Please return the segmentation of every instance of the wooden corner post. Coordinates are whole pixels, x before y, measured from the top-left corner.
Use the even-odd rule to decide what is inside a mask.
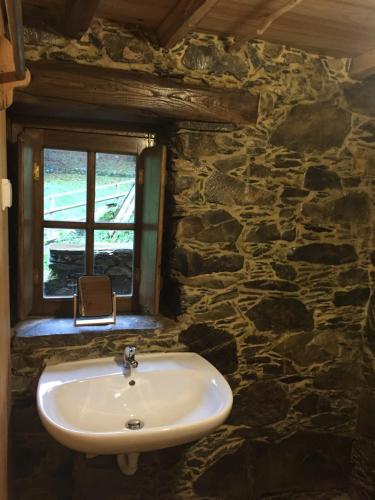
[[[26,69],[24,64],[23,41],[23,29],[21,5],[20,0],[7,0],[5,1],[10,37],[10,41],[5,35],[5,17],[0,5],[0,110],[8,108],[13,102],[13,92],[15,88],[27,86],[30,81],[30,72]]]

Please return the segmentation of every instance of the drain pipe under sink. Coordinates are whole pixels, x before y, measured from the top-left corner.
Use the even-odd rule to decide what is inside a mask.
[[[117,463],[119,467],[119,468],[124,475],[131,476],[135,474],[138,468],[138,459],[140,454],[138,453],[130,453],[128,454],[118,454],[117,457]]]

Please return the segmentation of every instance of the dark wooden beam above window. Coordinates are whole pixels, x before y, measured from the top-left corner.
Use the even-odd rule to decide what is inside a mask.
[[[68,0],[66,4],[65,24],[64,31],[66,35],[74,38],[88,29],[94,16],[100,1],[101,0]]]
[[[100,114],[105,111],[107,116],[120,114],[124,119],[127,114],[136,118],[137,122],[152,123],[159,123],[164,121],[181,120],[223,123],[232,123],[238,125],[254,123],[257,117],[258,97],[245,90],[237,89],[217,89],[189,86],[177,81],[156,77],[146,74],[68,63],[42,61],[28,64],[32,75],[31,84],[27,89],[17,91],[15,97],[18,113],[22,112],[22,104],[37,107],[39,103],[45,107],[49,101],[52,109],[56,102],[68,112],[79,108],[90,112],[93,120],[98,109]]]
[[[172,47],[179,41],[185,37],[189,32],[194,30],[199,22],[205,17],[218,2],[218,0],[179,0],[168,15],[159,26],[157,30],[157,34],[161,46],[168,48]]]

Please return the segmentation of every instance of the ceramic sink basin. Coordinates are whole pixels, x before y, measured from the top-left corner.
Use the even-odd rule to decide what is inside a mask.
[[[37,393],[37,406],[43,424],[49,433],[62,444],[77,451],[96,454],[136,453],[169,447],[195,440],[211,432],[226,420],[232,405],[232,391],[223,376],[207,361],[195,353],[160,353],[137,355],[138,368],[132,368],[130,376],[124,374],[123,368],[117,364],[113,358],[104,358],[64,363],[46,367],[40,378]],[[130,429],[126,426],[135,419],[142,421],[143,428]]]

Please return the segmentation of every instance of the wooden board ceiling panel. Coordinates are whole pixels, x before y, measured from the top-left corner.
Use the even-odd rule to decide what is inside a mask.
[[[373,26],[373,20],[375,16],[375,2],[371,0],[304,0],[295,7],[292,11],[307,18],[313,18],[319,21],[326,19],[331,21],[335,25],[346,23],[350,25],[366,26],[370,27]],[[211,14],[219,13],[226,18],[229,24],[231,16],[235,20],[240,23],[245,19],[247,15],[251,17],[262,9],[270,11],[280,8],[287,3],[287,0],[232,0],[230,1],[220,0]]]
[[[321,51],[331,54],[348,56],[360,53],[375,46],[375,0],[355,0],[351,1],[339,0],[304,0],[293,9],[274,22],[262,37],[266,40],[298,47]],[[286,0],[263,0],[260,4],[258,0],[233,0],[229,2],[221,0],[216,6],[199,24],[197,29],[206,32],[231,35],[242,35],[251,34],[255,35],[255,31],[259,24],[257,13],[267,5],[274,10],[286,4]]]
[[[157,2],[152,0],[100,0],[95,16],[115,21],[124,24],[140,24],[155,29],[163,20],[173,8],[176,0],[157,0]],[[62,13],[65,12],[66,0],[23,0],[23,5],[28,6],[32,5],[46,8],[49,12],[58,11]]]
[[[36,6],[40,6],[47,7],[51,9],[55,8],[57,5],[57,7],[61,7],[65,6],[65,0],[23,0],[23,5],[31,4]]]
[[[128,23],[141,24],[154,29],[159,25],[172,9],[175,3],[175,0],[139,0],[101,0],[98,8],[97,15],[105,18],[115,20],[121,23]]]
[[[273,42],[286,44],[290,46],[327,54],[349,57],[369,52],[375,49],[375,0],[302,0],[290,10],[274,21],[261,37],[256,35],[256,30],[264,24],[264,13],[269,14],[291,2],[291,0],[219,0],[197,25],[190,28],[193,30],[222,35],[232,35],[250,39],[258,37]],[[95,15],[127,24],[143,25],[155,31],[162,22],[174,8],[178,0],[101,0]],[[23,0],[24,4],[31,4],[46,7],[49,11],[64,10],[65,0]],[[199,0],[186,0],[186,5],[199,5]]]

